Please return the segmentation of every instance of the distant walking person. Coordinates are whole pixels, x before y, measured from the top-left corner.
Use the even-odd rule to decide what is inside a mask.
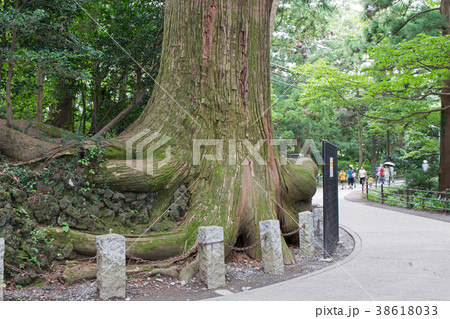
[[[382,166],[380,163],[380,166],[376,168],[376,179],[378,183],[380,180],[380,170]]]
[[[364,188],[364,184],[367,177],[367,173],[364,169],[362,165],[358,173],[358,174],[360,181],[360,183],[363,190]]]
[[[353,189],[354,187],[354,179],[355,179],[354,175],[355,171],[352,165],[350,165],[348,170],[347,173],[347,177],[349,188],[349,189]]]
[[[346,180],[347,177],[345,172],[344,169],[341,169],[340,174],[339,172],[338,178],[341,183],[341,188],[343,191],[344,187]]]
[[[370,175],[368,179],[369,187],[372,188],[374,180],[375,179],[371,176]]]
[[[389,167],[390,171],[390,177],[393,184],[394,184],[395,180],[394,175],[395,175],[394,166],[391,166]]]
[[[384,184],[385,178],[385,170],[384,165],[381,165],[380,168],[379,172],[380,182],[382,184]]]
[[[429,166],[427,160],[424,160],[422,166],[424,172],[426,172],[429,168]]]

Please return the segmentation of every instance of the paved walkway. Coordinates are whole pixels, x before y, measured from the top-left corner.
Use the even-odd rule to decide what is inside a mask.
[[[318,272],[273,285],[214,299],[218,300],[378,300],[450,300],[450,223],[402,213],[384,208],[375,207],[359,202],[351,202],[345,199],[346,195],[354,196],[356,191],[340,190],[340,222],[354,237],[356,242],[355,251],[340,264],[335,264]],[[319,191],[314,200],[320,202],[321,196]]]

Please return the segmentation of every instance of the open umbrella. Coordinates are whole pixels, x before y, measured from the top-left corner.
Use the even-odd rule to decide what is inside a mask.
[[[395,164],[391,162],[386,162],[382,165],[393,166],[395,166]]]

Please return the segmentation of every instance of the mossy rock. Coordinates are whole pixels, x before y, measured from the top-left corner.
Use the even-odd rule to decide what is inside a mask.
[[[165,220],[160,223],[156,224],[151,227],[151,230],[155,232],[160,232],[172,230],[174,227],[174,222],[169,220]]]
[[[0,188],[0,209],[4,207],[8,204],[10,204],[12,203],[12,199],[10,194],[7,191]],[[1,219],[1,215],[0,217]],[[0,224],[1,226],[1,222]]]

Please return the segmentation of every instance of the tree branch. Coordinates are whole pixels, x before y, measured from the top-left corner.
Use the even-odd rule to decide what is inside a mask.
[[[436,8],[431,8],[417,13],[410,17],[394,32],[393,31],[393,35],[397,34],[402,28],[406,26],[406,24],[410,22],[413,19],[420,15],[433,11],[439,10],[441,8],[439,7],[434,7]]]
[[[402,25],[402,26],[395,31],[394,31],[392,35],[394,35],[398,33],[401,29],[407,25],[410,21],[418,16],[428,12],[433,11],[440,10],[440,7],[435,7],[437,8],[433,8],[425,10],[415,14],[407,19]],[[376,45],[377,45],[384,39],[386,35],[384,33],[382,37],[379,41],[377,41]]]
[[[96,138],[102,136],[105,134],[121,121],[128,113],[141,103],[144,97],[146,92],[146,88],[142,88],[140,92],[136,93],[135,99],[133,101],[130,105],[123,110],[112,120],[107,124],[92,137]]]
[[[422,111],[414,112],[408,115],[406,115],[400,118],[395,119],[389,118],[378,117],[367,115],[364,116],[371,119],[382,121],[385,121],[389,123],[394,122],[399,122],[417,115],[421,115],[422,114],[426,115],[430,114],[434,112],[440,112],[445,110],[450,109],[450,105],[443,108],[429,110],[427,111]]]

